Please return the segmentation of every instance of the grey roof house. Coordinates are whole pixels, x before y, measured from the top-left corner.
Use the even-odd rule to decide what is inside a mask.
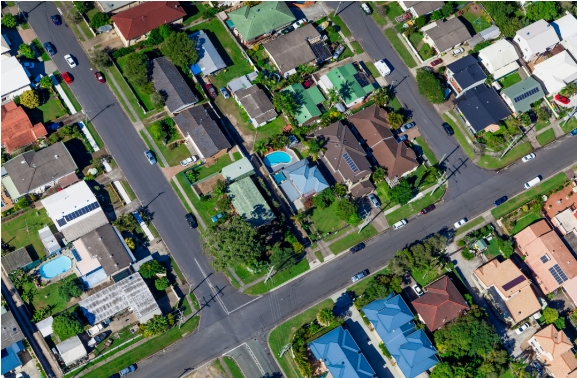
[[[184,136],[190,141],[202,159],[209,159],[215,157],[219,157],[230,149],[231,145],[217,123],[218,117],[209,105],[192,107],[186,110],[177,115],[174,120]]]
[[[410,11],[414,17],[417,17],[429,14],[436,10],[441,8],[446,3],[443,1],[398,1],[399,5],[401,6],[404,11]]]
[[[472,55],[468,55],[446,66],[446,72],[447,80],[455,92],[458,99],[467,90],[484,83],[487,77],[477,61]]]
[[[2,328],[1,343],[2,348],[1,351],[1,355],[0,372],[3,376],[9,372],[21,366],[22,362],[17,354],[25,349],[22,342],[24,336],[12,312],[7,310],[3,305],[1,308],[1,324]]]
[[[216,73],[222,69],[226,68],[227,66],[208,36],[203,30],[201,30],[189,35],[189,38],[195,41],[199,59],[195,64],[191,65],[191,69],[194,74],[197,74],[201,73],[205,75],[211,75]]]
[[[240,89],[234,92],[234,96],[237,101],[245,110],[249,116],[252,124],[255,128],[261,126],[275,119],[278,115],[272,103],[265,92],[256,85],[254,85],[246,89]]]
[[[251,162],[247,157],[243,157],[242,159],[238,160],[227,166],[223,167],[221,173],[223,177],[227,183],[231,183],[252,175],[255,174],[254,167]]]
[[[483,84],[468,90],[459,99],[455,104],[462,116],[465,120],[469,130],[474,134],[481,131],[493,132],[499,130],[499,124],[501,120],[511,115],[510,111],[494,88],[488,87]]]
[[[58,142],[39,151],[29,151],[17,156],[4,164],[7,175],[2,177],[2,182],[12,199],[14,200],[28,193],[35,193],[40,194],[50,187],[55,185],[63,178],[69,175],[75,175],[77,166],[67,149],[62,142]]]
[[[192,91],[174,64],[164,57],[153,59],[152,81],[156,90],[160,92],[164,92],[167,96],[165,106],[168,111],[172,114],[176,114],[197,103],[198,99]]]
[[[304,201],[314,196],[330,186],[317,165],[313,165],[308,159],[303,159],[291,165],[284,167],[273,176],[275,180],[282,190],[289,202],[293,204],[296,210],[304,208]]]
[[[439,20],[426,26],[421,29],[425,36],[423,40],[434,48],[438,54],[449,50],[460,45],[471,38],[471,35],[467,28],[457,16],[453,18],[445,21]]]
[[[531,104],[545,97],[545,93],[539,83],[531,77],[502,90],[501,95],[504,101],[514,113],[518,114],[529,111],[531,108]]]

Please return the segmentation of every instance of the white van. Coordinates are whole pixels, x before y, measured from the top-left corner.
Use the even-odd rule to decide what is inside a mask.
[[[401,228],[402,227],[407,224],[407,221],[404,219],[403,219],[394,224],[393,224],[392,228],[396,230]]]
[[[384,59],[377,61],[374,64],[377,69],[379,72],[383,77],[388,75],[392,72],[391,71],[388,65]]]
[[[540,182],[542,177],[538,176],[533,179],[529,181],[524,184],[525,189],[528,189],[534,186]]]

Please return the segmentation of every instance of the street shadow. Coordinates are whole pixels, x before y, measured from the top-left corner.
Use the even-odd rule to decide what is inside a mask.
[[[21,37],[16,28],[9,28],[1,27],[1,31],[2,35],[6,36],[10,42],[10,52],[11,56],[16,56],[18,53],[18,49],[20,45],[24,43]]]

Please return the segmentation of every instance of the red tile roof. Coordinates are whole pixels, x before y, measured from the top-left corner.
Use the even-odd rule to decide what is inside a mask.
[[[112,17],[112,19],[126,40],[130,40],[141,36],[162,25],[170,23],[184,17],[186,13],[178,1],[163,1],[159,2],[153,1],[149,1],[142,4],[117,14]]]
[[[446,323],[454,319],[464,310],[469,309],[465,301],[451,280],[446,276],[432,283],[426,287],[426,293],[411,303],[421,317],[431,332],[435,331],[441,327]]]
[[[1,107],[1,142],[5,147],[6,151],[9,153],[17,149],[31,144],[41,137],[47,135],[47,131],[41,122],[33,125],[22,107],[18,106],[12,101]]]

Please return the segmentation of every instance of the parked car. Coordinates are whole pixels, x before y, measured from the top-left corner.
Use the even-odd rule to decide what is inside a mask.
[[[54,131],[58,130],[59,128],[63,126],[63,122],[61,121],[59,122],[55,122],[53,123],[49,126],[48,127],[49,130]]]
[[[153,165],[157,163],[156,159],[155,159],[154,155],[151,150],[148,150],[144,152],[145,156],[148,160],[151,165]]]
[[[408,136],[405,134],[399,137],[395,137],[395,138],[398,144],[399,143],[408,141]]]
[[[412,286],[412,288],[419,297],[423,295],[424,294],[422,290],[418,284],[416,284]]]
[[[69,54],[67,55],[64,56],[64,57],[69,66],[72,68],[76,67],[77,65],[73,57]]]
[[[525,155],[522,159],[522,160],[524,163],[529,161],[535,159],[536,155],[535,153],[531,153],[527,155]]]
[[[455,50],[452,53],[453,56],[456,56],[464,52],[465,50],[463,48],[459,48]]]
[[[185,167],[198,160],[195,156],[192,156],[188,158],[181,161],[180,164],[181,166]]]
[[[408,223],[407,222],[405,219],[403,219],[393,224],[392,228],[396,230],[401,228]]]
[[[223,217],[223,213],[220,213],[216,215],[212,217],[211,216],[211,221],[214,223],[216,223],[219,219]]]
[[[508,200],[508,198],[507,196],[503,196],[494,201],[494,205],[497,206],[501,205],[502,204]]]
[[[208,83],[205,86],[206,89],[210,97],[214,99],[215,98],[217,98],[218,94],[216,90],[212,84]]]
[[[98,71],[94,73],[95,77],[99,83],[105,83],[105,78],[103,74],[100,72]]]
[[[311,79],[309,79],[304,82],[303,81],[303,86],[306,90],[307,89],[314,85],[314,81]]]
[[[230,98],[230,94],[228,90],[226,89],[228,88],[222,87],[221,86],[220,91],[223,96],[225,100],[226,99]]]
[[[134,364],[131,365],[123,369],[119,372],[120,377],[123,377],[136,370],[136,365]]]
[[[402,126],[399,130],[400,133],[406,132],[408,130],[414,127],[416,124],[415,122],[411,122],[407,124]]]
[[[528,189],[536,185],[541,181],[541,178],[542,177],[538,176],[529,181],[524,184],[524,188],[527,189]]]
[[[345,49],[345,45],[340,44],[335,50],[332,56],[333,61],[334,60],[337,60],[344,51]]]
[[[369,7],[367,3],[361,3],[360,7],[365,14],[370,15],[372,12],[371,8]]]
[[[440,59],[441,58],[435,60],[430,63],[431,66],[434,67],[444,62],[442,61],[444,60]]]
[[[421,214],[423,214],[423,215],[427,213],[428,213],[436,208],[434,204],[432,204],[428,206],[421,210]]]
[[[61,19],[60,15],[52,15],[51,18],[52,22],[56,25],[61,25]]]
[[[56,52],[54,47],[52,43],[50,42],[45,42],[43,45],[48,54],[51,56],[55,55]]]
[[[462,218],[462,219],[455,223],[454,226],[457,229],[461,227],[467,223],[468,222],[467,218]]]
[[[281,31],[281,34],[287,34],[293,31],[294,31],[294,27],[290,26],[287,27]]]
[[[449,136],[452,136],[454,134],[454,130],[453,129],[449,124],[445,123],[443,123],[442,127]]]
[[[367,269],[365,270],[360,272],[355,275],[351,278],[351,280],[353,283],[356,282],[369,275],[369,270]]]
[[[530,324],[528,323],[526,323],[515,329],[515,332],[518,334],[520,334],[526,330],[530,327]]]
[[[570,134],[573,136],[577,136],[577,128],[572,130],[571,129]]]
[[[190,228],[195,228],[197,227],[197,223],[193,215],[189,213],[185,215],[185,218]]]
[[[391,72],[391,70],[385,59],[383,59],[378,61],[377,61],[374,63],[375,67],[383,77],[389,75]]]
[[[371,205],[375,208],[379,208],[381,205],[378,199],[374,194],[370,194],[368,197],[369,201],[370,199]]]
[[[95,336],[88,341],[88,346],[90,347],[94,347],[96,346],[109,336],[112,332],[110,331],[105,331],[107,332],[103,332]]]
[[[298,20],[291,25],[294,29],[296,29],[305,24],[308,22],[306,18],[303,18]]]
[[[350,248],[350,252],[353,253],[355,253],[365,248],[365,244],[364,243],[360,243]]]
[[[68,72],[62,72],[61,75],[62,79],[67,83],[65,84],[70,84],[74,81]]]
[[[570,100],[566,97],[559,94],[556,94],[554,98],[555,98],[555,100],[563,104],[568,105],[570,102]]]

